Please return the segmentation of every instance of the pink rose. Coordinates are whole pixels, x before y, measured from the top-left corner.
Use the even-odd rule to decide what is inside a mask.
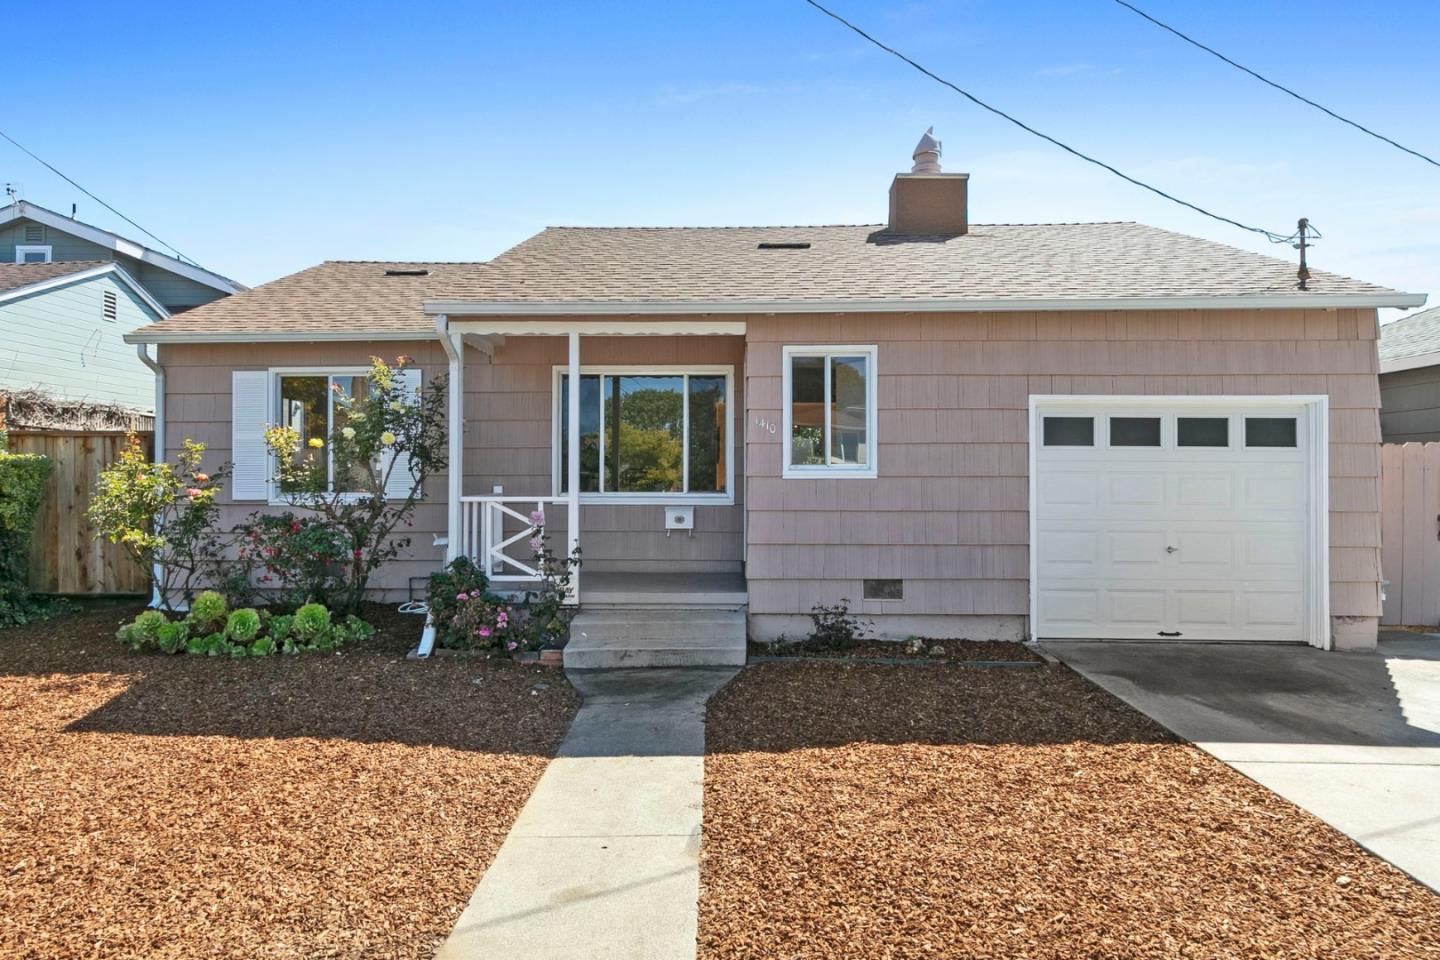
[[[192,500],[201,495],[203,491],[198,488],[190,487],[191,488],[186,488],[185,493],[188,498]]]
[[[468,599],[467,595],[463,590],[456,595],[455,599],[462,602]]]
[[[477,630],[477,634],[482,637],[488,637],[491,635],[491,631],[489,627],[482,627]]]
[[[509,641],[506,646],[508,651],[513,651],[517,648],[518,644],[514,641]]]
[[[543,524],[545,519],[543,511],[535,510],[530,515],[531,522],[537,525]]]

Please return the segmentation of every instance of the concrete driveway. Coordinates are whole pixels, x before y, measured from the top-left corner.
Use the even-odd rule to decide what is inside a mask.
[[[1289,645],[1089,642],[1045,642],[1045,647],[1070,667],[1234,768],[1320,818],[1434,889],[1440,890],[1440,636],[1386,632],[1376,652],[1336,653]]]

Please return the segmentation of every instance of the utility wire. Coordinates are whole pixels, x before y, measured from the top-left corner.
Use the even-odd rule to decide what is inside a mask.
[[[1402,144],[1336,112],[1233,60],[1214,49],[1173,27],[1159,20],[1125,0],[1114,0],[1120,5],[1130,10],[1144,19],[1275,89],[1280,91],[1368,135],[1439,168],[1440,161]]]
[[[1125,173],[1115,167],[1066,144],[1034,128],[943,78],[904,54],[880,41],[853,23],[814,0],[804,0],[808,4],[846,27],[882,50],[898,58],[926,76],[958,93],[977,105],[1082,160],[1099,167],[1136,186],[1212,219],[1265,237],[1276,244],[1294,241],[1295,235],[1283,235],[1260,227],[1252,226],[1216,213],[1184,200]]]
[[[87,196],[129,224],[176,254],[178,258],[199,267],[198,262],[187,256],[89,191],[74,180],[21,144],[2,130],[0,130],[0,136]]]

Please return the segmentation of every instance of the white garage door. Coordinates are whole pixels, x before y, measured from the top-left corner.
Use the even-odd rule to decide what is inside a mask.
[[[1310,548],[1309,411],[1305,405],[1214,408],[1152,406],[1138,402],[1132,406],[1035,408],[1035,635],[1042,638],[1305,640]]]

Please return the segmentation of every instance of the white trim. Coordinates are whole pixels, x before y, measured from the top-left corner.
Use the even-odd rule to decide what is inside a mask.
[[[733,505],[735,501],[735,415],[734,404],[735,368],[731,365],[643,365],[581,365],[579,375],[664,376],[724,376],[726,395],[725,437],[726,489],[725,493],[664,493],[582,492],[578,501],[583,504],[665,505]],[[560,416],[561,378],[570,372],[566,365],[554,365],[552,369],[552,496],[561,497],[560,475],[560,453],[561,421]],[[684,411],[682,474],[688,487],[688,391]],[[600,449],[600,471],[603,480],[605,447],[602,442]],[[602,396],[602,427],[604,397]]]
[[[228,294],[232,294],[249,289],[220,275],[128,240],[114,233],[64,216],[24,200],[0,209],[0,225],[19,219],[30,219],[71,235],[160,268]]]
[[[53,263],[53,244],[16,244],[15,249],[15,256],[14,263],[18,264],[33,263]],[[42,261],[24,260],[25,255],[37,252],[43,253],[46,258]]]
[[[746,321],[724,321],[705,319],[651,322],[628,321],[620,318],[604,321],[559,321],[525,320],[489,321],[452,316],[450,321],[451,329],[470,334],[482,334],[496,336],[548,335],[564,336],[574,332],[587,336],[662,336],[685,335],[745,335]]]
[[[576,301],[425,300],[425,313],[458,316],[596,316],[717,314],[872,313],[1060,311],[1263,309],[1405,308],[1422,306],[1427,295],[1388,291],[1371,293],[1330,293],[1256,294],[1091,298],[922,298],[750,300],[658,300]]]
[[[123,340],[129,344],[150,343],[173,343],[180,344],[193,343],[216,344],[291,342],[428,341],[433,339],[433,329],[421,327],[414,330],[396,331],[373,331],[353,330],[312,332],[298,331],[244,332],[215,332],[197,331],[146,333],[144,328],[125,334]]]
[[[166,461],[165,436],[165,370],[156,357],[152,357],[148,346],[141,345],[137,347],[137,357],[154,375],[155,408],[153,417],[152,450],[152,460],[156,462]],[[162,565],[157,562],[152,564],[152,596],[148,604],[149,608],[162,609],[165,605],[166,599],[161,595],[160,586],[164,579]],[[161,519],[157,516],[155,522],[158,528]]]
[[[1426,367],[1440,364],[1440,350],[1387,360],[1382,357],[1379,362],[1379,373],[1383,374]]]
[[[782,347],[782,438],[782,479],[873,479],[878,477],[878,379],[878,345],[791,344]],[[817,356],[824,357],[863,355],[867,357],[866,384],[866,442],[867,464],[863,466],[812,465],[796,466],[791,465],[792,390],[791,361],[794,356]],[[831,406],[829,401],[830,377],[825,376],[825,424],[822,434],[822,448],[828,459]]]
[[[151,309],[162,319],[170,317],[169,311],[157,301],[117,263],[108,263],[87,269],[53,277],[24,286],[0,292],[0,302],[31,295],[70,284],[84,281],[108,274],[112,274],[139,297]],[[126,337],[126,343],[137,343]]]
[[[1307,460],[1308,487],[1307,536],[1310,547],[1306,573],[1306,643],[1324,650],[1333,648],[1330,619],[1329,538],[1329,412],[1327,395],[1030,395],[1028,408],[1029,448],[1028,479],[1029,537],[1029,633],[1033,640],[1038,622],[1038,556],[1037,463],[1042,414],[1052,411],[1073,409],[1182,407],[1214,409],[1284,407],[1305,407],[1308,431]],[[1243,445],[1243,438],[1231,437],[1231,443]],[[1206,448],[1195,448],[1198,454]]]

